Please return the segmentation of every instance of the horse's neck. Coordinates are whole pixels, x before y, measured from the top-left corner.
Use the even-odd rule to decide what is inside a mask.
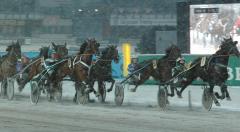
[[[217,61],[215,62],[226,65],[228,64],[229,57],[230,56],[225,54],[221,51],[217,51],[215,55],[214,53],[213,57],[216,57],[214,59]]]
[[[92,53],[88,52],[84,52],[82,56],[81,54],[81,60],[87,64],[90,65],[91,63],[92,57]]]
[[[162,58],[162,60],[164,63],[168,63],[168,65],[172,68],[176,66],[174,64],[173,66],[173,61],[174,63],[176,59],[174,59],[169,56],[166,56]]]
[[[8,54],[6,58],[7,59],[11,62],[17,62],[17,58],[15,54],[12,52],[8,53]]]
[[[112,58],[108,57],[108,55],[104,55],[100,57],[101,62],[100,60],[99,64],[102,65],[107,65],[111,64],[111,59]]]

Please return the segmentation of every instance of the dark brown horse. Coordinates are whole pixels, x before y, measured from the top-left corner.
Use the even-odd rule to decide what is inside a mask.
[[[2,85],[5,85],[5,86],[2,87],[5,89],[1,89],[4,91],[2,91],[2,95],[5,96],[6,92],[6,82],[7,78],[12,77],[17,74],[17,70],[16,67],[18,59],[21,59],[21,47],[18,41],[15,43],[13,43],[7,47],[6,52],[7,50],[7,54],[3,57],[1,58],[0,71],[0,78],[3,84]]]
[[[117,63],[118,63],[119,59],[118,51],[116,46],[112,45],[111,45],[107,47],[102,51],[102,53],[100,57],[91,68],[90,74],[89,77],[91,83],[90,84],[90,88],[93,89],[93,87],[94,81],[98,81],[98,94],[102,95],[104,91],[102,90],[104,90],[102,86],[105,81],[110,82],[111,82],[111,86],[110,87],[107,91],[109,92],[113,90],[112,89],[114,85],[115,81],[112,77],[112,68],[111,64],[113,60],[114,61]],[[102,100],[103,102],[105,101],[103,100]]]
[[[19,91],[22,91],[26,84],[32,80],[34,76],[35,76],[43,70],[42,64],[41,64],[43,59],[44,60],[48,58],[49,47],[42,47],[41,46],[39,55],[35,58],[33,58],[30,62],[21,72],[21,77],[20,77],[17,79]]]
[[[225,40],[221,43],[220,48],[216,53],[208,57],[207,56],[205,61],[204,62],[202,58],[197,58],[196,61],[195,59],[191,65],[191,69],[187,71],[185,76],[186,80],[181,83],[181,89],[179,93],[178,91],[178,97],[183,97],[181,95],[185,88],[189,85],[198,77],[200,77],[204,82],[208,83],[210,87],[209,90],[210,94],[214,101],[217,106],[221,105],[220,104],[216,98],[223,99],[224,99],[226,96],[228,100],[231,100],[227,87],[226,82],[229,76],[228,73],[227,68],[228,64],[229,56],[234,55],[238,56],[239,58],[239,52],[237,46],[237,41],[233,41],[232,38],[228,38],[230,39],[223,39]],[[215,85],[220,86],[222,95],[221,96],[217,93],[215,93],[216,97],[213,95],[213,89]]]
[[[22,91],[22,90],[27,83],[40,73],[43,72],[44,75],[46,71],[43,66],[44,60],[48,58],[49,58],[49,47],[42,47],[41,49],[40,47],[40,52],[38,57],[34,58],[26,68],[22,71],[23,77],[25,74],[25,77],[21,78],[18,82],[19,86],[19,90]],[[60,57],[58,58],[62,58],[66,56],[67,56],[68,52],[66,45],[66,43],[63,45],[57,45],[54,43],[52,43],[52,46],[56,52],[56,54]],[[45,70],[45,72],[43,71]]]
[[[64,60],[62,60],[62,63],[56,67],[56,72],[49,79],[52,83],[52,93],[61,94],[63,88],[59,87],[59,83],[63,80],[63,78],[69,75],[74,82],[75,80],[75,85],[76,93],[74,99],[75,102],[79,103],[77,97],[77,92],[84,84],[88,77],[89,69],[90,66],[92,61],[92,55],[97,53],[98,51],[99,46],[100,46],[95,39],[89,39],[91,40],[86,40],[81,46],[79,51],[76,56],[75,56],[72,58],[67,58]]]
[[[134,79],[134,81],[132,82],[135,87],[132,91],[135,92],[138,86],[142,84],[151,76],[156,80],[160,82],[160,85],[165,85],[171,78],[172,80],[172,67],[173,69],[176,65],[176,62],[177,58],[181,57],[181,51],[177,46],[173,45],[166,49],[166,54],[162,58],[155,60],[147,60],[142,62],[138,64],[138,67],[134,73],[129,76],[130,79],[133,75],[137,75],[139,77],[138,79]],[[174,94],[174,89],[171,88],[171,94],[167,94],[170,96],[173,96]]]

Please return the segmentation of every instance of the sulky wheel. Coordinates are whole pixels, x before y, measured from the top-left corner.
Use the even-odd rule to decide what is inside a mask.
[[[165,110],[167,105],[167,92],[165,88],[160,86],[159,84],[158,97],[157,95],[158,103],[159,107],[163,110]]]
[[[122,84],[120,83],[116,83],[115,86],[115,101],[116,105],[121,106],[123,102],[124,98],[124,88]]]
[[[14,94],[14,79],[10,78],[7,78],[7,92],[6,90],[7,94],[8,100],[13,100]]]
[[[4,79],[1,84],[1,97],[4,98],[5,98],[6,94],[7,83],[8,82]]]
[[[211,110],[213,101],[211,94],[210,96],[209,87],[208,89],[205,85],[204,88],[204,90],[202,96],[202,104],[205,109],[209,111]]]
[[[78,87],[76,93],[77,91],[76,95],[77,93],[76,98],[76,103],[79,104],[85,104],[89,102],[89,93],[87,93],[85,92],[86,86],[84,84],[80,84],[80,87]]]
[[[99,93],[98,100],[98,101],[102,103],[105,102],[106,96],[106,87],[105,82],[101,82],[98,90],[99,90],[98,93]]]
[[[30,100],[32,104],[37,104],[39,100],[40,94],[41,93],[40,88],[37,81],[31,81],[30,85],[31,87],[31,89]]]

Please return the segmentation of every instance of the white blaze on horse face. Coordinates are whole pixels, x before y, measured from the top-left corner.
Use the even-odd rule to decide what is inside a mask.
[[[236,68],[236,80],[240,80],[240,67],[236,67],[235,70]]]
[[[228,76],[229,74],[228,80],[230,80],[234,79],[234,76],[233,69],[229,67],[227,68],[228,72]]]

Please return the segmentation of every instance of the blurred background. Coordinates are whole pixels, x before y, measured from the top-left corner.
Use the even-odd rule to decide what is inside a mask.
[[[13,41],[19,39],[23,45],[25,50],[38,50],[39,45],[49,45],[50,42],[61,43],[67,42],[70,50],[74,50],[76,46],[80,45],[86,38],[95,38],[100,42],[102,46],[110,44],[117,44],[121,49],[121,44],[126,42],[132,44],[132,53],[148,53],[152,54],[159,53],[164,53],[165,48],[172,44],[176,44],[181,48],[184,53],[190,53],[189,36],[189,4],[196,4],[229,3],[239,2],[239,0],[0,0],[0,46],[7,45]]]

